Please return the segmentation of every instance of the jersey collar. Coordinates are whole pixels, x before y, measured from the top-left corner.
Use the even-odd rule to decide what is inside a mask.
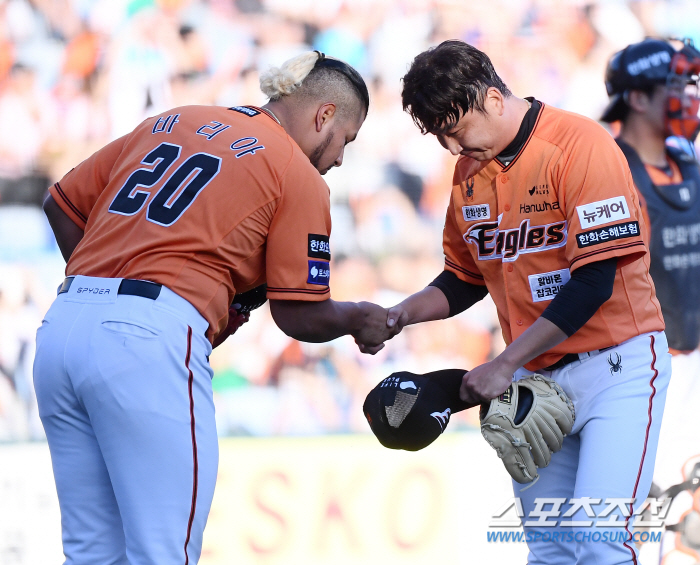
[[[499,155],[495,157],[496,162],[501,166],[504,171],[510,168],[517,160],[527,145],[537,125],[544,104],[532,97],[525,97],[531,104],[522,121],[518,132],[513,140]]]

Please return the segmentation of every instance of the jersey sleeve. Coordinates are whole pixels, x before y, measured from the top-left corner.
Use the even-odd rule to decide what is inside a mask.
[[[97,200],[109,181],[111,173],[115,163],[123,149],[127,136],[123,136],[105,146],[70,171],[59,181],[49,188],[49,192],[61,208],[81,230],[85,228],[90,214]]]
[[[319,174],[294,157],[281,182],[281,196],[269,229],[266,252],[267,294],[268,299],[286,300],[322,301],[330,298],[330,254],[329,239],[331,227],[329,189]]]
[[[581,133],[576,142],[576,149],[569,152],[563,161],[559,174],[559,199],[563,202],[569,226],[566,253],[572,271],[586,264],[614,257],[618,257],[618,268],[644,255],[648,250],[645,240],[646,224],[641,209],[638,195],[625,157],[612,138],[597,123]]]
[[[485,281],[483,276],[479,271],[474,260],[463,239],[462,234],[457,223],[455,206],[453,193],[450,198],[450,202],[447,211],[445,225],[443,235],[443,249],[445,256],[445,270],[452,272],[461,280],[468,283],[478,285],[485,285]]]

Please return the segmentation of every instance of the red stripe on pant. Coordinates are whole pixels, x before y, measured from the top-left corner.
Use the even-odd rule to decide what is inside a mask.
[[[653,375],[649,383],[652,390],[649,400],[648,407],[648,419],[645,436],[642,456],[632,496],[636,500],[637,492],[646,455],[650,430],[652,422],[652,416],[653,400],[656,393],[654,382],[658,375],[658,371],[655,366],[656,360],[656,355],[654,347],[655,343],[655,337],[651,335],[650,349],[652,356],[652,361],[650,367],[653,372]],[[625,528],[631,540],[632,535],[629,529],[629,521],[633,513],[633,506],[631,503],[630,508],[630,513],[625,522]],[[635,565],[638,563],[635,552],[632,547],[626,541],[623,545],[629,549],[632,555],[632,560]]]
[[[185,565],[189,565],[189,557],[187,551],[187,547],[189,543],[195,513],[197,496],[198,482],[198,465],[195,422],[193,388],[193,373],[189,366],[191,355],[192,329],[188,326],[187,347],[187,353],[185,363],[188,372],[188,389],[190,408],[190,421],[193,456],[193,482],[191,508],[188,523],[186,539],[184,547],[185,555]]]

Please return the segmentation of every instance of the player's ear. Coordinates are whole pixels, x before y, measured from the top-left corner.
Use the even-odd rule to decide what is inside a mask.
[[[648,110],[650,104],[651,96],[644,91],[634,90],[630,90],[625,93],[624,99],[631,109],[642,114]]]
[[[503,115],[505,108],[505,100],[503,94],[496,88],[490,86],[487,90],[484,100],[484,106],[489,113],[493,113],[499,116]]]
[[[315,119],[315,127],[317,132],[321,132],[324,126],[328,125],[332,120],[336,113],[336,104],[328,102],[330,103],[325,103],[318,108]]]

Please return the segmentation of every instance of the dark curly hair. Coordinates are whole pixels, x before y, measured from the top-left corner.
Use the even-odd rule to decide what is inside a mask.
[[[497,74],[488,56],[473,46],[457,40],[449,40],[420,54],[414,59],[408,72],[403,78],[402,102],[404,110],[410,114],[413,120],[423,133],[446,131],[460,119],[460,113],[465,113],[473,109],[484,113],[484,101],[488,88],[493,87],[497,89],[506,97],[511,96],[511,92]]]

